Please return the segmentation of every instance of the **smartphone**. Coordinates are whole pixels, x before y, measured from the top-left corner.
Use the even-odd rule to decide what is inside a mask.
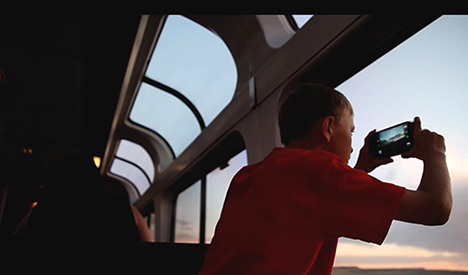
[[[371,156],[376,159],[380,159],[387,158],[392,156],[399,155],[410,150],[413,146],[414,140],[413,138],[414,124],[413,122],[404,122],[399,124],[374,133],[371,137],[369,146]]]

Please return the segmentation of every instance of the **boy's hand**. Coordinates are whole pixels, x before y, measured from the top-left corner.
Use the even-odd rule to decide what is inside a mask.
[[[434,132],[432,132],[426,129],[422,129],[421,125],[421,121],[419,117],[414,117],[414,144],[412,149],[400,155],[404,158],[414,157],[419,159],[423,161],[429,160],[435,157],[441,156],[445,156],[445,152],[446,150],[444,137]]]
[[[364,145],[360,150],[358,159],[356,164],[354,168],[362,170],[368,173],[369,173],[379,166],[393,162],[392,158],[379,159],[375,159],[370,155],[369,142],[370,137],[377,131],[375,130],[371,130],[373,131],[369,132],[365,139],[365,141]]]

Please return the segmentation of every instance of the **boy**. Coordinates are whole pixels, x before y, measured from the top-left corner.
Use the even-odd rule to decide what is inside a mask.
[[[393,219],[427,225],[441,225],[449,219],[452,203],[450,178],[445,159],[445,146],[443,137],[427,130],[422,130],[420,119],[416,117],[414,121],[414,147],[401,156],[405,158],[414,157],[424,161],[424,170],[420,184],[415,192],[402,187],[380,181],[367,174],[380,165],[388,163],[393,159],[376,160],[370,157],[368,140],[373,131],[367,136],[355,168],[346,165],[352,152],[351,137],[354,129],[353,110],[345,96],[332,88],[315,84],[305,84],[293,91],[281,106],[278,119],[282,141],[286,148],[274,148],[271,153],[260,162],[245,167],[238,172],[231,183],[220,219],[217,225],[215,235],[207,252],[201,274],[331,274],[338,237],[346,237],[381,244],[385,238]]]

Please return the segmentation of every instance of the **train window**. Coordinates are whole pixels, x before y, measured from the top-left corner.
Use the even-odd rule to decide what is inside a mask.
[[[207,183],[206,194],[206,219],[205,242],[210,243],[213,236],[216,224],[219,219],[229,185],[234,176],[243,166],[247,165],[247,154],[246,150],[244,150],[232,158],[228,162],[228,166],[221,168],[217,168],[209,173],[206,178]]]
[[[199,243],[200,217],[200,207],[201,185],[201,179],[194,184],[189,187],[178,195],[176,202],[176,219],[175,228],[174,241],[178,243]]]
[[[151,158],[145,149],[139,145],[128,140],[120,140],[117,151],[111,167],[110,172],[116,175],[126,179],[132,183],[140,195],[144,193],[149,187],[154,179],[155,170],[154,169],[154,164]]]
[[[131,120],[153,130],[162,136],[170,145],[176,157],[191,143],[204,127],[210,124],[215,118],[229,103],[232,99],[237,85],[237,67],[229,50],[221,38],[204,27],[180,15],[169,15],[166,20],[157,42],[130,115]],[[165,120],[157,119],[164,116]],[[177,124],[177,128],[172,126]]]
[[[173,237],[175,242],[204,243],[210,243],[214,232],[215,226],[219,218],[229,185],[235,173],[240,169],[247,164],[247,154],[242,136],[239,132],[233,132],[225,138],[206,155],[203,160],[193,167],[187,178],[182,177],[180,184],[196,182],[181,192],[175,191],[175,213]]]
[[[354,108],[356,129],[353,140],[354,151],[349,164],[353,167],[365,136],[371,129],[379,129],[420,116],[423,127],[440,133],[445,136],[447,161],[451,175],[454,201],[450,222],[438,228],[412,225],[400,222],[394,222],[382,247],[340,238],[335,265],[351,265],[367,268],[404,268],[423,267],[429,269],[468,270],[468,233],[465,222],[468,218],[468,186],[467,182],[468,174],[468,149],[465,138],[468,134],[468,128],[466,124],[468,95],[466,91],[466,73],[468,69],[468,16],[449,15],[441,17],[336,88],[347,95]],[[400,157],[394,157],[394,163],[376,169],[372,174],[380,179],[413,189],[417,188],[422,171],[422,162],[415,160],[404,160]]]

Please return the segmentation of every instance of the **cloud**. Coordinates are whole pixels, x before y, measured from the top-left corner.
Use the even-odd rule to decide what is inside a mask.
[[[360,268],[420,268],[446,270],[464,270],[468,271],[468,254],[456,253],[449,251],[436,251],[405,245],[389,244],[385,244],[381,246],[354,241],[340,240],[335,261],[335,266],[356,266]]]
[[[345,238],[341,238],[339,244],[335,264],[338,266],[357,266],[361,268],[421,268],[432,269],[461,270],[468,271],[468,199],[468,185],[459,183],[453,183],[453,191],[454,203],[451,216],[449,222],[442,226],[424,226],[394,221],[383,245],[379,246]],[[458,181],[459,179],[453,177],[451,178]]]
[[[363,257],[398,257],[421,258],[431,258],[435,257],[442,258],[450,258],[459,257],[461,254],[448,251],[433,251],[422,248],[411,246],[405,245],[391,244],[387,244],[380,246],[372,244],[365,244],[346,242],[340,242],[338,248],[337,255],[344,256]]]
[[[448,147],[446,153],[447,163],[454,185],[468,185],[468,171],[466,168],[468,164],[468,160],[466,156],[465,152],[459,152],[456,150],[449,150],[452,148]],[[466,144],[464,142],[459,144]],[[456,149],[460,148],[458,145]]]
[[[454,202],[450,219],[448,223],[442,226],[424,226],[394,221],[386,239],[384,243],[393,243],[401,245],[408,245],[428,249],[432,251],[449,251],[459,253],[468,254],[468,199],[468,186],[458,185],[453,186],[453,196]]]
[[[458,271],[468,271],[468,261],[464,260],[456,261],[457,262],[431,259],[414,261],[416,260],[406,261],[409,259],[396,259],[392,257],[384,259],[382,262],[374,260],[377,258],[370,259],[368,258],[360,260],[354,259],[350,260],[344,259],[340,259],[338,256],[335,262],[335,267],[350,266],[355,266],[362,269],[418,269],[435,270]],[[438,274],[436,273],[430,273],[433,274]]]
[[[198,226],[196,226],[193,222],[182,219],[176,219],[175,241],[177,242],[186,243],[198,243],[199,241],[199,235]]]
[[[393,182],[397,177],[397,172],[395,168],[396,167],[389,167],[389,168],[386,172],[383,178],[383,181],[389,182]]]
[[[176,219],[176,228],[178,228],[182,230],[186,230],[188,231],[193,230],[193,222],[181,219]]]
[[[175,235],[175,242],[180,243],[198,243],[199,241],[199,237],[197,234],[185,233],[180,232],[176,232]]]

